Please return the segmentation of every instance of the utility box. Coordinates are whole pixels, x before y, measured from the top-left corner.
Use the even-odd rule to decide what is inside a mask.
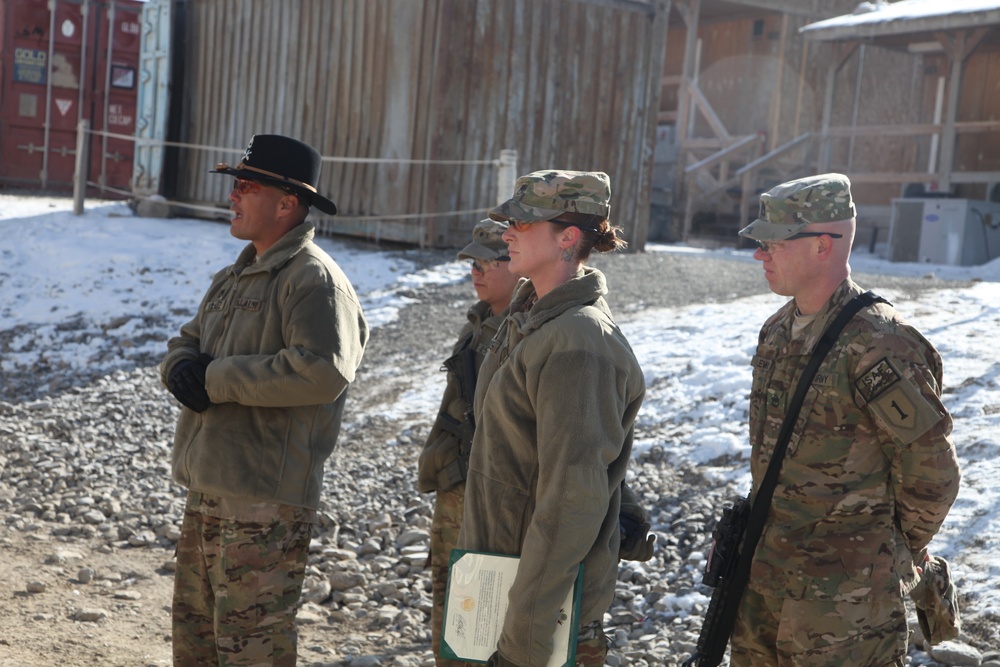
[[[1000,203],[963,199],[939,198],[893,199],[890,224],[889,259],[894,262],[915,262],[951,265],[980,265],[1000,256]]]

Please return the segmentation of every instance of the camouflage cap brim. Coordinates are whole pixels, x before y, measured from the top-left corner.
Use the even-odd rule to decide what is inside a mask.
[[[495,250],[478,243],[473,242],[468,245],[457,254],[457,260],[473,259],[490,261],[509,256],[507,250]]]
[[[513,220],[526,223],[531,223],[547,221],[557,217],[565,211],[561,209],[547,209],[523,205],[521,202],[511,199],[489,211],[488,216],[491,220],[506,222]]]
[[[777,241],[786,239],[804,230],[811,223],[791,224],[776,224],[761,218],[758,218],[748,225],[739,231],[739,235],[745,237],[755,240],[766,241]]]

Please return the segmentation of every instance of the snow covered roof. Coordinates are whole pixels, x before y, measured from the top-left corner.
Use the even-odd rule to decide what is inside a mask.
[[[805,38],[819,40],[854,39],[908,34],[932,31],[955,30],[984,27],[1000,24],[1000,0],[951,0],[947,2],[940,0],[901,0],[897,2],[860,2],[854,13],[819,21],[802,27],[800,31]]]

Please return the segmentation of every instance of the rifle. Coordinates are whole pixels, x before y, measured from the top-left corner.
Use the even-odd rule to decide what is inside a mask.
[[[715,588],[705,615],[696,651],[690,659],[683,663],[683,667],[715,667],[721,663],[731,636],[742,595],[749,578],[749,564],[753,558],[742,558],[739,550],[747,528],[751,507],[750,499],[738,498],[733,500],[731,506],[723,508],[723,514],[712,533],[713,541],[702,583]]]
[[[732,634],[742,597],[749,580],[753,559],[758,541],[762,534],[780,471],[781,464],[804,398],[820,365],[844,327],[860,309],[887,300],[869,291],[855,297],[844,307],[820,338],[791,398],[783,423],[778,435],[772,457],[755,497],[737,501],[730,509],[726,507],[713,535],[715,541],[709,560],[703,583],[715,587],[702,627],[695,654],[683,663],[683,667],[716,667],[721,663]],[[718,562],[714,557],[717,550],[721,551]],[[720,535],[725,542],[720,550]],[[717,563],[716,572],[712,573],[713,563]]]

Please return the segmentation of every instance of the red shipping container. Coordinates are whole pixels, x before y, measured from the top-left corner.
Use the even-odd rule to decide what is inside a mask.
[[[135,137],[142,2],[135,0],[0,0],[0,177],[0,187],[60,191],[72,191],[79,120],[90,120],[91,130]],[[86,180],[113,189],[88,188],[88,194],[112,197],[129,192],[133,167],[134,141],[95,133],[88,136],[91,159]]]

